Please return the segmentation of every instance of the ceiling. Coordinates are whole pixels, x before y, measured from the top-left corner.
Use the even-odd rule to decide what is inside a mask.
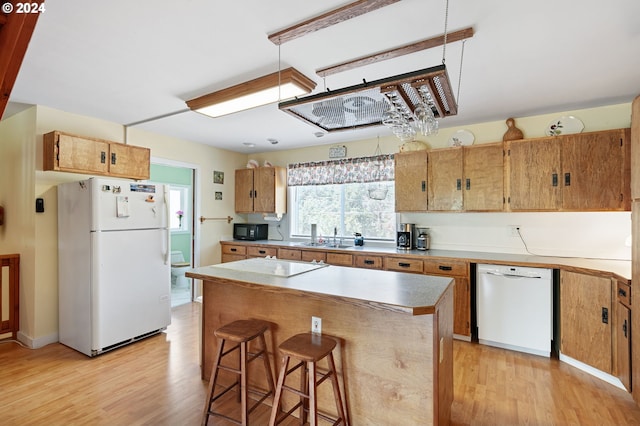
[[[314,93],[362,83],[442,64],[443,47],[433,48],[321,78],[315,70],[444,34],[446,0],[403,0],[277,46],[268,40],[267,35],[354,1],[247,0],[228,2],[205,0],[111,0],[97,3],[84,0],[46,0],[14,87],[4,118],[27,105],[36,104],[127,125],[133,125],[150,131],[234,151],[249,153],[347,142],[392,134],[383,127],[315,135],[319,130],[283,112],[274,104],[214,119],[187,110],[184,101],[292,66],[317,83]],[[459,127],[476,123],[583,108],[630,102],[640,91],[640,3],[636,0],[541,0],[534,2],[503,0],[449,0],[448,28],[449,32],[472,26],[476,34],[464,43],[464,56],[461,62],[462,42],[447,43],[445,61],[455,95],[459,92],[459,114],[441,120],[440,128]]]

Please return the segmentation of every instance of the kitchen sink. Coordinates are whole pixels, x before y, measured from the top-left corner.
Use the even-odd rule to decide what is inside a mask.
[[[297,245],[299,246],[308,247],[329,248],[342,249],[346,249],[353,248],[353,246],[349,245],[338,244],[328,243],[321,243],[323,244],[307,242],[305,243],[301,243]]]

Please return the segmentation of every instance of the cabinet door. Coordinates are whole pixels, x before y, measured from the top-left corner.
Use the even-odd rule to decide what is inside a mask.
[[[254,193],[254,204],[253,206],[254,212],[261,213],[271,213],[275,211],[275,176],[275,168],[271,167],[262,167],[254,169],[253,183]]]
[[[611,279],[571,272],[562,271],[560,287],[561,325],[561,353],[609,374],[612,374],[612,331],[610,323],[612,319],[611,304]]]
[[[625,165],[629,162],[627,130],[617,130],[571,135],[564,137],[562,145],[562,152],[563,174],[561,180],[563,186],[562,203],[562,208],[568,210],[630,210],[630,194],[629,167]]]
[[[616,375],[620,380],[628,391],[631,391],[631,343],[630,339],[631,323],[631,310],[621,303],[618,303],[616,307],[617,314],[616,315]]]
[[[100,141],[64,134],[57,134],[58,138],[57,143],[57,170],[85,173],[90,172],[106,175],[109,171],[108,157],[109,155],[109,143],[105,141]]]
[[[150,175],[150,150],[147,148],[115,143],[110,143],[109,148],[110,152],[108,161],[109,163],[109,174],[113,176],[124,177],[136,179],[148,179]]]
[[[560,184],[561,162],[561,145],[556,138],[544,138],[533,140],[510,141],[507,149],[508,155],[509,196],[508,200],[511,211],[528,210],[556,210],[560,208],[562,197],[562,188]]]
[[[640,199],[640,96],[637,96],[634,100],[632,104],[631,129],[630,131],[631,149],[631,163],[633,166],[631,169],[631,183],[632,199],[635,200]]]
[[[463,173],[464,172],[462,185],[464,190],[464,211],[502,211],[504,202],[504,147],[502,143],[498,144],[481,145],[464,147]]]
[[[395,154],[395,211],[426,211],[428,207],[427,186],[427,150],[412,152]]]
[[[254,196],[253,191],[254,169],[239,169],[235,171],[235,211],[238,213],[253,213]]]
[[[454,316],[453,333],[464,336],[470,336],[470,291],[469,280],[464,278],[455,278],[454,301]]]
[[[454,211],[463,209],[463,184],[462,180],[463,176],[463,148],[448,148],[429,152],[428,189],[429,187],[428,200],[428,209],[432,211]]]

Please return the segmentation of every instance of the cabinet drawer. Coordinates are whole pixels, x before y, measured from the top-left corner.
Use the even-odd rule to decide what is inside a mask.
[[[350,254],[336,253],[332,253],[327,253],[327,258],[326,263],[334,265],[347,266],[353,266],[353,256]]]
[[[382,269],[382,264],[383,264],[381,256],[377,256],[357,255],[354,260],[354,266],[361,268]]]
[[[301,260],[304,261],[310,262],[315,260],[317,262],[326,262],[326,253],[324,252],[313,250],[305,250],[301,252]]]
[[[286,260],[301,260],[301,250],[289,249],[280,248],[279,250],[278,248],[278,258]]]
[[[460,261],[438,261],[424,260],[424,273],[428,274],[450,276],[463,277],[468,278],[468,263]]]
[[[246,246],[240,245],[229,245],[226,244],[222,245],[222,253],[225,254],[240,255],[245,256],[246,254]]]
[[[620,302],[626,306],[631,308],[631,290],[630,286],[622,282],[618,281],[617,284],[617,288],[616,292],[619,303]]]
[[[221,257],[221,262],[223,263],[236,261],[241,260],[243,260],[247,257],[243,255],[241,255],[223,254]]]
[[[385,269],[389,270],[405,272],[419,273],[423,273],[423,261],[421,260],[406,258],[386,257],[384,261],[385,265]]]
[[[257,257],[276,256],[277,254],[277,249],[275,248],[257,247],[253,247],[251,246],[247,248],[247,255],[253,257]]]

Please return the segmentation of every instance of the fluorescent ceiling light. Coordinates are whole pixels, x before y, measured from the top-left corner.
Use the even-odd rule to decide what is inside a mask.
[[[187,101],[187,106],[192,110],[213,117],[217,117],[293,98],[310,93],[316,86],[315,82],[293,68],[286,69],[264,76]]]

